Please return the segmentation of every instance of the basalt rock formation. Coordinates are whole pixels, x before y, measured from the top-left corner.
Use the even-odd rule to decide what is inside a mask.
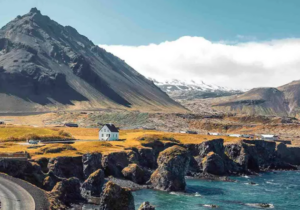
[[[90,196],[99,197],[101,192],[102,192],[102,188],[104,184],[104,174],[103,170],[99,169],[93,173],[83,182],[82,187],[81,194],[85,196]]]
[[[119,209],[126,210],[133,210],[135,209],[134,204],[134,198],[132,194],[129,190],[130,189],[122,188],[112,182],[108,182],[105,186],[105,187],[100,197],[100,210],[121,210]]]
[[[101,163],[102,155],[101,153],[91,153],[93,154],[87,153],[82,156],[83,168],[83,173],[85,178],[88,178],[90,175],[91,174],[102,167]]]
[[[153,206],[148,202],[143,202],[145,203],[142,203],[138,210],[155,210],[155,207]]]
[[[174,146],[167,149],[160,153],[157,161],[158,165],[158,169],[151,175],[151,183],[154,188],[159,190],[172,191],[184,191],[186,186],[185,177],[189,166],[190,156],[187,149],[179,146]]]

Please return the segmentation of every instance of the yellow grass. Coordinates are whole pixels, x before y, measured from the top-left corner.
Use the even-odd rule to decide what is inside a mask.
[[[197,144],[209,140],[219,138],[224,138],[225,143],[238,141],[241,138],[235,138],[224,136],[211,136],[205,135],[185,134],[146,130],[120,130],[120,141],[101,142],[96,140],[98,139],[98,129],[88,128],[39,128],[20,126],[15,127],[11,126],[12,127],[0,127],[0,139],[6,139],[12,135],[16,138],[20,138],[29,134],[33,134],[43,136],[58,135],[62,130],[71,134],[74,138],[84,140],[86,141],[79,141],[69,145],[63,144],[30,145],[24,145],[16,143],[4,143],[0,144],[0,153],[10,153],[26,151],[30,154],[32,158],[46,157],[50,158],[60,156],[79,156],[86,153],[91,153],[95,152],[108,153],[117,151],[121,151],[129,147],[142,147],[143,140],[141,140],[142,137],[155,138],[165,141],[174,139],[185,144],[192,143]]]

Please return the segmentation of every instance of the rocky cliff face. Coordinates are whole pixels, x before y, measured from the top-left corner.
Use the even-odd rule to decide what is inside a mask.
[[[154,188],[159,190],[172,191],[184,191],[186,185],[185,180],[185,176],[187,172],[190,160],[190,156],[187,149],[179,146],[173,146],[161,152],[159,156],[157,161],[158,165],[158,169],[151,175],[151,183]]]
[[[184,108],[170,98],[150,81],[141,75],[129,66],[123,61],[95,45],[87,38],[79,33],[73,28],[69,26],[65,27],[52,20],[48,17],[43,15],[37,9],[33,8],[29,13],[18,17],[0,29],[0,92],[1,106],[0,111],[39,111],[61,109],[87,109],[108,107],[129,108],[133,108],[149,110],[171,110],[184,111]]]

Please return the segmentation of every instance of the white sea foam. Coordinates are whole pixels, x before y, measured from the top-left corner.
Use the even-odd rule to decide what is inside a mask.
[[[202,195],[200,193],[196,192],[195,195],[195,197],[202,197]]]

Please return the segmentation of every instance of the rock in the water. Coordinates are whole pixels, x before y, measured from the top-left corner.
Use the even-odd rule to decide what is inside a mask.
[[[51,171],[58,177],[65,178],[76,177],[82,180],[83,180],[83,170],[82,157],[57,157],[55,158],[51,158],[49,161],[48,165],[49,171]]]
[[[100,206],[99,210],[133,210],[135,209],[134,204],[134,198],[132,194],[129,189],[123,188],[109,181],[105,186],[105,187],[100,197]]]
[[[153,206],[148,202],[143,202],[145,203],[142,203],[138,210],[155,210],[155,207]]]
[[[69,179],[65,179],[57,183],[51,192],[51,196],[52,195],[57,198],[61,201],[66,204],[74,203],[82,201],[83,199],[81,195],[80,188],[80,183],[79,179],[75,178],[71,178]]]
[[[101,168],[101,164],[102,154],[100,153],[91,153],[93,154],[87,153],[82,156],[83,167],[83,171],[85,179],[89,177],[92,173]]]
[[[151,183],[155,189],[169,191],[181,191],[185,190],[186,183],[185,180],[185,176],[187,172],[190,160],[190,156],[187,149],[179,146],[174,146],[165,150],[159,154],[158,161],[158,168],[151,176]]]
[[[203,172],[216,175],[220,175],[221,176],[226,174],[224,173],[226,173],[223,159],[217,154],[213,152],[210,152],[207,156],[202,159],[203,171]]]
[[[89,176],[87,180],[86,179],[82,185],[82,189],[81,191],[83,196],[93,196],[97,197],[101,195],[103,184],[104,186],[104,174],[103,170],[99,169],[93,173]]]
[[[129,166],[125,167],[122,171],[122,173],[126,179],[130,180],[138,184],[143,184],[147,182],[149,180],[150,176],[148,176],[146,171],[145,171],[140,167],[136,164],[130,164]]]

